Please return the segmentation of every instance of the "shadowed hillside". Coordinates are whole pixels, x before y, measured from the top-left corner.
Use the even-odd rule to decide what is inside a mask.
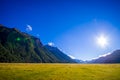
[[[67,63],[68,62],[75,62],[75,60],[72,59],[61,51],[56,47],[51,46],[47,45],[45,45],[45,49],[46,47],[56,58],[60,60],[59,62],[62,62],[60,61],[65,62]],[[78,61],[76,61],[76,62],[77,62]]]
[[[49,49],[44,48],[44,47],[40,40],[37,38],[28,34],[21,32],[15,28],[8,28],[4,26],[0,25],[0,62],[34,62],[49,63],[66,62],[70,63],[71,62],[76,62],[74,61],[69,57],[70,58],[65,60],[67,61],[62,60],[62,58],[64,56],[58,56],[61,57],[61,58],[59,58],[53,53],[48,50]]]

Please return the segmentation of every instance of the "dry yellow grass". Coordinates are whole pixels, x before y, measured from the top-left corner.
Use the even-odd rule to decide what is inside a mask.
[[[0,80],[120,80],[120,64],[45,64],[29,63],[0,63]]]

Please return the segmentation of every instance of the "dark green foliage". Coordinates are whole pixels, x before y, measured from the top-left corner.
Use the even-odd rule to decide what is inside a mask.
[[[67,61],[63,61],[62,58],[60,62],[60,59],[58,57],[45,48],[44,47],[39,39],[35,37],[22,32],[21,32],[15,28],[8,28],[1,25],[0,26],[0,62],[39,62],[44,63],[42,62],[46,63],[61,62],[65,62]],[[70,62],[72,61],[68,61],[66,62]],[[61,57],[63,57],[62,55]]]

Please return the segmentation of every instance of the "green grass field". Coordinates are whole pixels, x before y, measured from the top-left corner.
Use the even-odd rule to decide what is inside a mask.
[[[39,64],[35,63],[37,64],[27,63],[0,63],[0,80],[120,80],[120,64]]]

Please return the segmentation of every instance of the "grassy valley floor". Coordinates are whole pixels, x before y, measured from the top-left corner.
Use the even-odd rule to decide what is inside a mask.
[[[0,80],[120,80],[120,64],[58,64],[60,63],[56,64],[47,64],[31,63],[0,63]]]

